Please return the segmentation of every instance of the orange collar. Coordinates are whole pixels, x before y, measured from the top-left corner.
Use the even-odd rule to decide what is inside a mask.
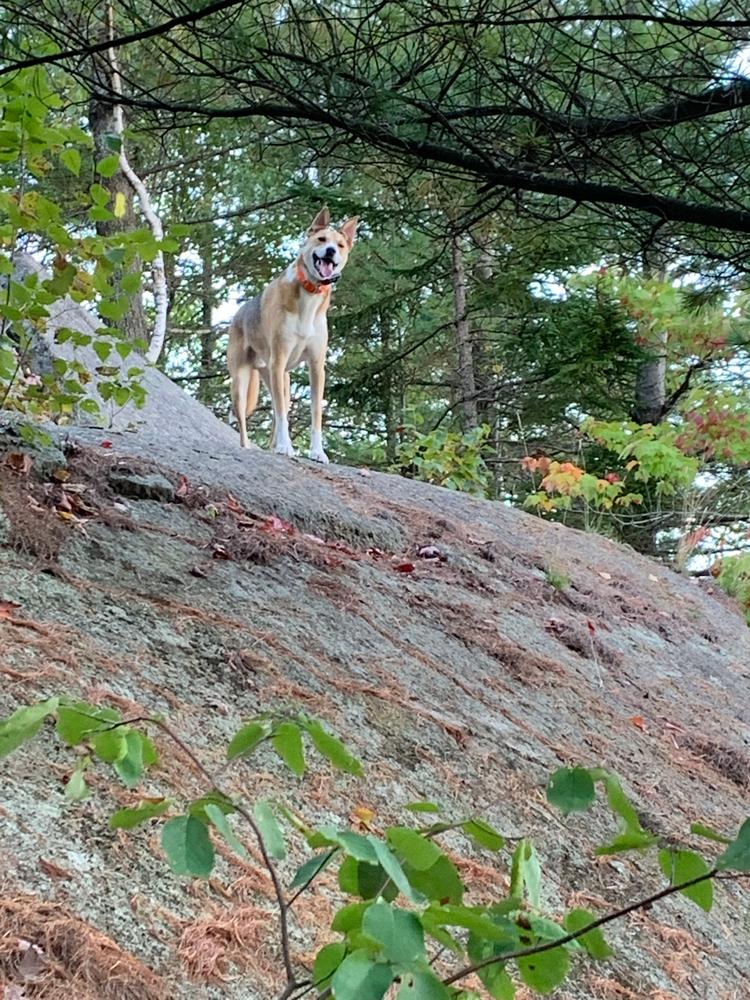
[[[297,280],[304,290],[311,294],[323,293],[331,286],[328,284],[316,284],[307,278],[303,269],[299,264],[296,269],[296,276]]]

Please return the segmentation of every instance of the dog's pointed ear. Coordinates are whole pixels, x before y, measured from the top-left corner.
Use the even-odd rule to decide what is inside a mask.
[[[345,221],[341,227],[340,231],[345,237],[350,248],[352,247],[355,238],[358,221],[358,217],[351,217]]]
[[[311,233],[328,227],[330,220],[330,214],[327,206],[323,206],[311,224],[308,230]]]

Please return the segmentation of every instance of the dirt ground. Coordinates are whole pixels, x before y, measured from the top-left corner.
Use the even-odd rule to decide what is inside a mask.
[[[439,800],[450,815],[482,815],[508,837],[531,836],[543,860],[543,902],[553,917],[572,904],[603,911],[627,903],[664,885],[651,855],[594,859],[593,850],[615,827],[606,807],[564,820],[544,800],[546,778],[560,764],[600,765],[620,774],[645,826],[664,839],[709,851],[687,832],[696,819],[732,834],[750,812],[750,634],[739,612],[708,587],[597,536],[573,531],[495,504],[364,470],[320,467],[234,447],[234,437],[150,428],[57,432],[60,448],[75,443],[65,475],[41,480],[0,458],[0,584],[0,643],[0,715],[36,698],[65,693],[141,715],[160,712],[235,794],[276,798],[311,823],[356,824],[356,808],[372,809],[374,830],[404,819],[403,804],[418,798]],[[156,825],[118,833],[106,827],[111,811],[141,798],[91,769],[92,796],[81,803],[66,803],[61,790],[77,759],[46,730],[1,763],[0,974],[26,984],[15,997],[217,998],[267,1000],[279,991],[279,955],[270,885],[259,865],[224,853],[208,883],[171,875],[161,854]],[[578,960],[572,980],[553,995],[558,999],[739,1000],[750,995],[746,887],[724,882],[710,917],[684,898],[669,899],[611,929],[616,956],[598,966]],[[359,781],[318,765],[302,780],[288,778],[266,751],[225,771],[222,751],[240,723],[263,709],[302,709],[321,718],[361,755],[367,778]],[[447,842],[459,861],[471,900],[486,901],[507,890],[508,852],[492,855],[453,835]],[[327,875],[296,911],[291,938],[296,960],[308,966],[335,908],[334,882]],[[156,733],[161,762],[147,777],[146,794],[192,797],[206,789],[177,747]],[[19,972],[21,940],[41,950],[43,987]],[[289,830],[291,857],[279,867],[286,883],[307,853]],[[153,463],[160,466],[176,495],[151,490]],[[561,591],[546,582],[550,568],[569,579]]]

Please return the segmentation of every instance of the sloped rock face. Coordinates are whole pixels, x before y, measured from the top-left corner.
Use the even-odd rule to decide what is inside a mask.
[[[703,587],[600,537],[576,532],[501,506],[396,478],[238,450],[232,433],[211,438],[198,421],[129,431],[74,428],[66,482],[41,484],[8,468],[0,474],[0,502],[7,522],[0,537],[0,599],[19,605],[0,617],[3,715],[20,703],[60,692],[119,707],[132,716],[162,712],[207,765],[221,770],[224,746],[243,720],[263,710],[302,709],[325,720],[363,759],[366,781],[335,775],[322,765],[301,781],[287,779],[265,751],[221,774],[227,789],[250,798],[277,797],[310,822],[347,822],[357,805],[373,810],[375,830],[404,820],[403,804],[418,798],[439,800],[449,815],[482,815],[510,837],[532,836],[544,865],[543,900],[551,915],[572,904],[615,908],[664,884],[651,856],[593,860],[593,850],[614,828],[606,809],[565,820],[547,806],[543,791],[549,773],[562,764],[600,765],[619,773],[638,806],[642,823],[665,840],[690,843],[689,823],[696,820],[732,833],[749,812],[750,633],[738,612]],[[257,866],[222,857],[212,882],[191,884],[169,873],[158,849],[158,828],[115,834],[105,826],[111,811],[140,797],[91,774],[92,796],[81,804],[66,805],[61,789],[76,760],[45,732],[3,762],[2,873],[4,896],[26,891],[65,905],[153,969],[171,997],[272,998],[278,987],[278,944],[268,883]],[[726,884],[710,918],[685,899],[668,900],[612,930],[618,956],[594,969],[583,963],[557,997],[739,998],[750,973],[744,918],[747,890]],[[470,900],[485,901],[507,891],[507,856],[481,853],[456,836],[447,843],[461,862]],[[327,877],[300,907],[291,932],[296,958],[305,962],[323,942],[334,904],[334,882]],[[157,734],[161,763],[146,782],[145,793],[196,796],[206,788],[180,751]],[[118,492],[118,468],[131,476],[164,475],[174,489],[174,502]],[[292,837],[292,857],[280,867],[286,883],[305,852]],[[60,496],[78,497],[59,534]],[[561,591],[546,582],[550,568],[569,580]],[[33,500],[38,550],[24,514]],[[38,541],[55,527],[54,546]]]

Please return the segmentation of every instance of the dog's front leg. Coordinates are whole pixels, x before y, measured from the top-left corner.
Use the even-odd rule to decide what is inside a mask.
[[[309,458],[327,465],[329,460],[323,448],[322,433],[322,407],[325,382],[325,355],[323,351],[319,357],[311,359],[308,364],[311,399],[311,441],[309,453]]]
[[[272,400],[273,418],[273,429],[272,450],[277,454],[293,457],[295,453],[289,436],[288,417],[288,409],[286,393],[288,381],[286,366],[289,354],[280,352],[271,358],[270,371],[270,388]]]

